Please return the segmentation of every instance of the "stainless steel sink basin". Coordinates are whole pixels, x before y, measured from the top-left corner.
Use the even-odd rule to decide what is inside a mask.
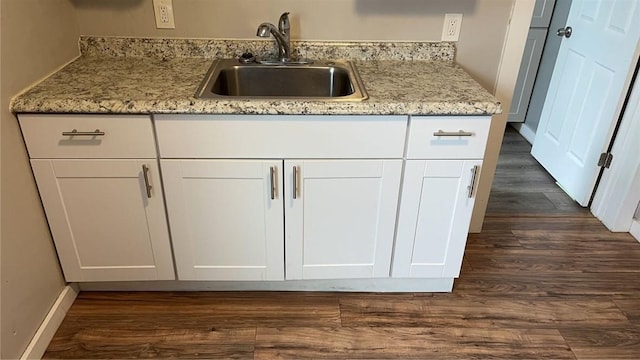
[[[241,64],[238,60],[232,59],[215,60],[205,78],[195,94],[196,98],[223,99],[301,99],[335,101],[360,101],[368,98],[356,69],[351,63],[343,61],[317,61],[311,64],[284,64],[268,65],[257,63]]]

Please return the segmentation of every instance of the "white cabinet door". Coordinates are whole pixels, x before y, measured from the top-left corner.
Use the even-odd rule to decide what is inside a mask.
[[[390,264],[402,166],[402,160],[286,160],[285,165],[286,272],[286,279],[339,279],[362,278],[384,278],[390,276]]]
[[[475,200],[475,188],[479,175],[481,160],[408,160],[405,165],[405,171],[399,216],[392,275],[394,277],[458,277],[461,265],[472,211]]]
[[[175,278],[158,169],[155,160],[67,160],[31,159],[32,166],[66,280],[71,282],[90,281],[171,280]],[[146,181],[143,166],[148,169]]]
[[[284,280],[284,234],[282,188],[282,160],[161,160],[168,212],[179,280]]]

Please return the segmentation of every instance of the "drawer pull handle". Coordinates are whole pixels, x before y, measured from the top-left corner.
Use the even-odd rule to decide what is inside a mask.
[[[271,198],[273,201],[276,197],[277,179],[276,175],[277,171],[277,167],[271,166],[270,169],[271,189]]]
[[[83,132],[76,130],[78,129],[74,129],[71,131],[62,132],[63,137],[64,136],[104,136],[106,132],[101,131],[98,129],[92,132]]]
[[[472,169],[471,170],[471,178],[470,185],[467,187],[468,191],[468,198],[472,198],[474,193],[476,180],[478,171],[480,167],[478,165],[474,165]]]
[[[151,194],[152,186],[149,180],[149,167],[145,164],[142,165],[143,174],[146,190],[147,197],[150,198],[152,197],[152,192]]]
[[[298,193],[298,168],[297,166],[293,166],[293,199],[297,199]]]
[[[455,137],[467,137],[474,136],[474,132],[467,132],[463,130],[459,130],[458,132],[446,132],[442,130],[438,130],[438,131],[433,133],[433,136]]]

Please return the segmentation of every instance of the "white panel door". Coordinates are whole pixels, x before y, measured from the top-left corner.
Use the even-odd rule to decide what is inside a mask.
[[[179,280],[284,280],[284,234],[282,188],[282,160],[161,160],[168,214]]]
[[[525,120],[538,70],[540,63],[547,33],[547,29],[530,29],[525,46],[521,64],[512,99],[508,120],[510,122],[524,122]]]
[[[482,160],[408,160],[405,165],[405,172],[398,221],[392,276],[397,278],[408,277],[419,278],[440,277],[458,277],[461,266],[473,207],[475,200],[475,190]]]
[[[531,153],[549,172],[572,198],[583,206],[587,205],[599,173],[597,163],[600,153],[605,150],[611,137],[630,78],[631,71],[637,59],[638,40],[640,36],[640,5],[638,0],[573,0],[567,23],[573,30],[571,38],[563,38]]]
[[[286,279],[339,279],[362,278],[387,278],[390,274],[390,264],[402,166],[402,160],[286,160],[285,165],[286,270]]]
[[[32,166],[66,280],[71,282],[94,281],[171,280],[175,278],[168,231],[158,170],[156,160],[66,160],[32,159]],[[143,166],[148,168],[146,184]],[[147,184],[151,187],[147,195]]]
[[[555,3],[555,0],[536,0],[533,12],[531,21],[530,28],[543,28],[548,27],[552,16]],[[565,1],[567,0],[560,0]]]

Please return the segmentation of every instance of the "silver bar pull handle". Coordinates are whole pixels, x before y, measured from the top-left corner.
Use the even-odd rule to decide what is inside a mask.
[[[297,166],[293,166],[293,199],[297,199],[298,195],[298,168]]]
[[[271,165],[270,169],[271,189],[271,198],[273,201],[276,197],[277,181],[277,167]]]
[[[433,136],[452,137],[467,137],[474,136],[474,132],[467,132],[463,130],[459,130],[458,132],[446,132],[440,129],[439,131],[433,133]]]
[[[152,185],[150,184],[149,177],[149,167],[145,164],[142,165],[143,174],[146,190],[147,197],[150,198],[152,197],[152,192],[151,194],[152,189]]]
[[[474,193],[476,180],[478,172],[480,168],[479,165],[474,165],[472,169],[471,170],[471,180],[469,186],[467,187],[468,191],[468,198],[472,198]]]
[[[104,136],[106,132],[101,131],[98,129],[92,132],[87,132],[79,131],[76,129],[71,130],[73,131],[68,131],[62,132],[63,137],[64,136]]]

